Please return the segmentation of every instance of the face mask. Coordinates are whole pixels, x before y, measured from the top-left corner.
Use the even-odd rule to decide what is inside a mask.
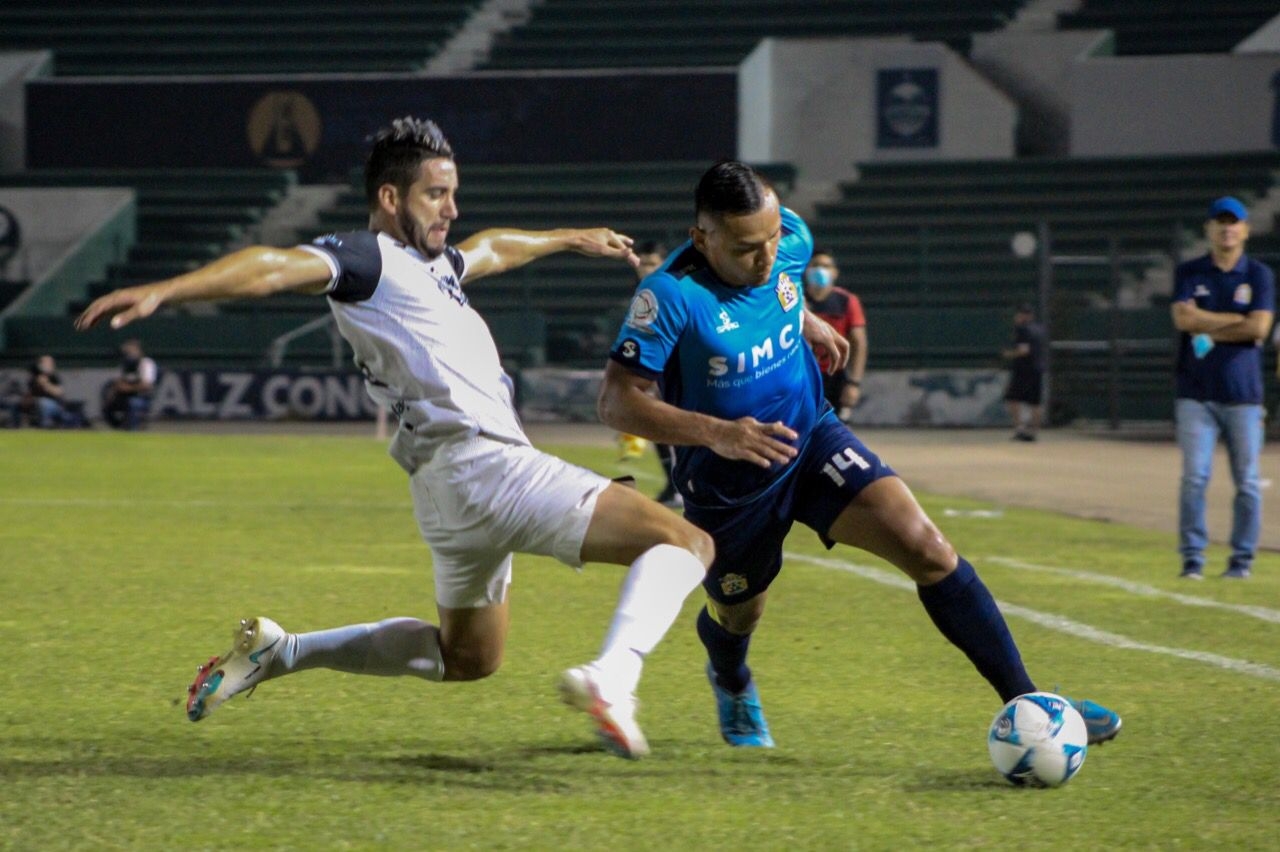
[[[805,280],[807,284],[816,287],[825,287],[832,284],[832,275],[830,270],[824,267],[811,267],[805,271]]]

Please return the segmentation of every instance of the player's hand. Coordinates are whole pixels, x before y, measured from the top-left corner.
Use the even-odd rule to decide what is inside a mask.
[[[796,441],[798,434],[781,422],[763,423],[749,416],[733,421],[722,421],[722,425],[709,447],[720,456],[735,460],[742,460],[766,468],[774,464],[787,464],[798,454],[798,450],[785,440]]]
[[[803,336],[810,345],[821,363],[825,365],[827,375],[833,375],[846,367],[850,354],[850,345],[848,340],[836,332],[831,325],[815,315],[807,311],[803,325]]]
[[[639,266],[639,258],[633,251],[634,240],[630,237],[607,228],[577,230],[571,245],[572,250],[584,255],[592,257],[617,258],[623,260],[633,269]]]
[[[161,295],[156,289],[149,285],[126,288],[112,292],[93,301],[75,321],[76,330],[83,331],[93,327],[106,317],[111,316],[110,327],[117,330],[135,320],[145,318],[154,313],[163,302]]]

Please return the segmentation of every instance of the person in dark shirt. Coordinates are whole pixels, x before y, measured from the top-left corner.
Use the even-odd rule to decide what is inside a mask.
[[[1208,254],[1177,266],[1171,308],[1173,324],[1181,334],[1176,369],[1177,388],[1175,411],[1177,435],[1183,458],[1179,503],[1179,549],[1182,560],[1181,578],[1202,580],[1206,540],[1205,495],[1211,472],[1213,454],[1220,435],[1226,440],[1236,490],[1230,539],[1231,553],[1223,578],[1248,579],[1260,534],[1261,516],[1259,461],[1264,429],[1261,345],[1270,330],[1275,310],[1275,276],[1269,267],[1248,257],[1243,250],[1249,235],[1248,210],[1237,198],[1222,197],[1211,203],[1204,231],[1211,247]]]
[[[836,411],[842,421],[848,422],[861,397],[861,386],[866,367],[868,351],[865,313],[857,295],[837,285],[839,270],[834,254],[827,249],[815,249],[804,274],[806,300],[811,311],[830,324],[843,337],[847,339],[850,349],[849,359],[845,368],[823,376],[824,396]]]
[[[41,428],[51,428],[68,424],[69,416],[65,404],[65,392],[61,379],[56,371],[56,364],[52,355],[41,355],[31,369],[27,389],[21,403],[21,409],[33,423]]]
[[[1043,386],[1047,364],[1046,353],[1046,334],[1043,326],[1036,322],[1034,310],[1030,304],[1021,304],[1015,312],[1013,346],[1002,351],[1002,355],[1009,363],[1009,377],[1004,399],[1015,428],[1013,440],[1035,442],[1042,420]]]

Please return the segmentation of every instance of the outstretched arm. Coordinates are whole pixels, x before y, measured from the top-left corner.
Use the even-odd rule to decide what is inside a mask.
[[[658,399],[651,393],[656,383],[633,373],[613,360],[606,367],[598,403],[598,415],[603,423],[621,431],[665,444],[706,446],[725,458],[743,460],[767,468],[772,463],[785,464],[795,457],[797,450],[780,439],[796,440],[797,434],[782,422],[762,423],[749,416],[730,421],[678,408]]]
[[[501,228],[481,231],[458,245],[458,249],[466,256],[466,281],[515,269],[535,259],[561,251],[573,251],[587,256],[621,259],[633,268],[639,265],[639,259],[632,249],[633,239],[606,228],[584,229],[560,229],[545,231],[528,231]]]
[[[237,251],[196,270],[164,281],[120,289],[93,301],[75,322],[77,330],[87,330],[109,316],[111,328],[120,328],[135,320],[151,316],[162,304],[266,296],[281,292],[324,293],[332,274],[327,263],[316,254],[297,248],[284,249],[256,246]]]

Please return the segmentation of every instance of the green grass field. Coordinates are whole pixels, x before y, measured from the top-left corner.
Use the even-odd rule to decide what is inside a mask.
[[[507,664],[487,682],[444,685],[316,672],[267,683],[248,700],[239,697],[196,726],[186,721],[181,705],[196,665],[224,649],[238,616],[268,614],[293,631],[406,614],[434,617],[428,552],[416,534],[404,476],[376,442],[359,438],[0,432],[0,848],[752,849],[1049,848],[1275,848],[1280,786],[1280,556],[1263,553],[1249,583],[1177,581],[1171,535],[1012,509],[997,517],[948,516],[990,505],[922,494],[922,501],[1011,612],[1010,624],[1040,687],[1093,698],[1120,710],[1126,722],[1119,740],[1091,751],[1078,778],[1056,791],[1006,787],[989,764],[984,733],[1000,702],[959,653],[936,633],[916,599],[884,564],[848,549],[826,552],[807,530],[796,530],[751,657],[778,749],[736,752],[720,742],[693,623],[695,599],[649,662],[640,693],[653,755],[643,762],[623,762],[598,751],[586,720],[558,704],[553,685],[559,670],[595,656],[622,569],[592,565],[580,575],[550,560],[518,556]],[[558,453],[612,476],[620,471],[610,449],[559,447]]]

